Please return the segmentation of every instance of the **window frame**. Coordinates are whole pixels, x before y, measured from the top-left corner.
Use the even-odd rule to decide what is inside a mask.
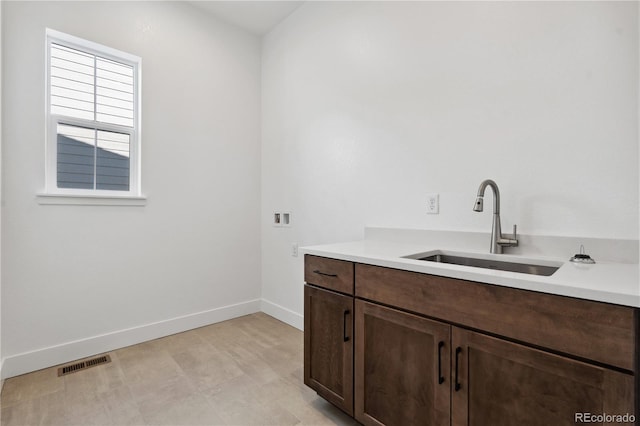
[[[125,52],[54,30],[46,28],[46,108],[45,181],[44,197],[51,196],[72,197],[78,202],[78,197],[114,199],[121,198],[142,198],[141,177],[141,58]],[[132,66],[133,70],[133,91],[134,95],[133,118],[133,127],[104,123],[93,120],[71,117],[51,113],[51,44],[58,44],[109,60]],[[59,188],[57,182],[57,124],[63,124],[126,134],[130,135],[129,152],[129,191],[99,189]]]

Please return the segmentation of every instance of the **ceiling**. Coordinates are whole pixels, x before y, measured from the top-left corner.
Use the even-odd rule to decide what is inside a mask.
[[[223,20],[236,25],[256,35],[262,36],[276,26],[284,19],[305,2],[303,1],[271,1],[267,0],[259,1],[206,1],[192,0],[188,2],[196,7],[208,12]]]

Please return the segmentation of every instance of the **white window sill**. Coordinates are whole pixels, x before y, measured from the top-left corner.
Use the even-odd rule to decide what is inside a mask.
[[[147,201],[146,196],[116,196],[94,195],[53,194],[45,193],[40,193],[35,196],[39,205],[86,205],[125,206],[145,206]]]

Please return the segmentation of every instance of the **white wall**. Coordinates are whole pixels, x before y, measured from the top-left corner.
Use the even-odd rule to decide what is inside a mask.
[[[260,286],[260,42],[258,38],[208,16],[186,4],[168,2],[6,2],[3,17],[4,88],[2,254],[2,345],[6,376],[76,358],[221,319],[259,310]],[[44,186],[45,72],[45,26],[134,54],[142,57],[142,183],[149,202],[143,207],[38,205],[35,195]]]
[[[315,244],[362,238],[363,226],[375,226],[491,232],[490,207],[482,215],[471,211],[479,183],[486,178],[494,178],[501,190],[502,223],[506,233],[515,222],[525,234],[638,239],[638,5],[634,2],[313,2],[304,4],[262,41],[262,268],[263,298],[277,311],[281,306],[300,326],[302,309],[302,258],[290,257],[290,243]],[[271,211],[288,208],[294,213],[292,229],[270,227]],[[425,215],[426,193],[440,193],[440,215]]]

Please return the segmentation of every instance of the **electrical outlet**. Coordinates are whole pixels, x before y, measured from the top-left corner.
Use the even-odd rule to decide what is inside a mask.
[[[439,214],[439,194],[427,194],[427,214]]]
[[[296,243],[292,243],[291,246],[291,256],[294,257],[298,257],[298,244]]]

